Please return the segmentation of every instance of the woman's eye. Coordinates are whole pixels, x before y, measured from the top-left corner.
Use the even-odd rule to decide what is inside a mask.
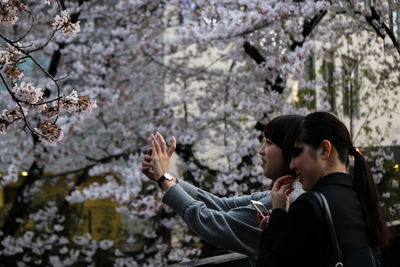
[[[262,140],[262,144],[268,144],[269,145],[273,143],[271,140],[265,137],[263,137]]]

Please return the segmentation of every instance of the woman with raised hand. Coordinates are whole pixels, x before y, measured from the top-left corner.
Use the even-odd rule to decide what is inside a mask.
[[[194,186],[180,179],[168,174],[170,158],[175,149],[176,141],[172,137],[172,145],[168,149],[162,135],[158,133],[152,137],[152,147],[144,157],[142,171],[149,179],[156,181],[165,193],[162,201],[169,206],[185,220],[191,230],[198,234],[205,241],[225,249],[249,255],[250,263],[254,266],[260,242],[262,231],[258,226],[255,208],[251,205],[251,200],[261,201],[267,209],[271,208],[271,197],[268,191],[259,192],[239,197],[221,198]],[[292,125],[303,117],[296,115],[286,115],[275,118],[268,123],[264,130],[265,141],[259,151],[262,161],[263,175],[274,180],[281,176],[289,173],[290,155],[282,149],[286,134]],[[291,196],[292,201],[303,191],[298,187]]]
[[[378,199],[377,189],[369,167],[362,155],[354,148],[348,131],[345,125],[334,116],[326,112],[315,112],[306,116],[293,127],[287,137],[286,142],[292,156],[290,167],[296,174],[305,191],[313,191],[322,193],[327,200],[331,215],[339,247],[345,259],[357,252],[368,251],[365,259],[371,259],[368,248],[378,253],[380,249],[388,244],[389,234]],[[285,176],[278,179],[271,190],[273,211],[267,219],[268,225],[264,231],[257,266],[279,267],[286,266],[334,266],[338,259],[331,241],[329,226],[322,206],[313,192],[307,192],[302,195],[288,207],[286,200],[288,189],[294,178],[290,176]],[[354,169],[352,175],[348,171],[349,156],[354,158]]]

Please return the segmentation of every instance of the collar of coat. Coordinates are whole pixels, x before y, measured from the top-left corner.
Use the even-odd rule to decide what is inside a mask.
[[[341,172],[337,172],[335,173],[331,173],[325,176],[318,181],[311,190],[314,191],[318,191],[318,189],[327,185],[340,185],[350,187],[354,187],[354,184],[352,176],[348,173]]]

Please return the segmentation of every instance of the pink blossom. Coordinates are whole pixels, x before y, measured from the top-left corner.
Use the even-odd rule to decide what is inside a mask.
[[[55,144],[63,139],[63,134],[62,129],[52,122],[46,121],[42,123],[41,123],[39,127],[40,128],[35,128],[35,131],[37,131],[39,138],[43,143],[47,145],[51,144]]]
[[[8,58],[10,62],[14,63],[18,63],[20,60],[22,54],[21,50],[20,50],[14,46],[13,46],[9,44],[8,47],[7,54],[8,52]],[[19,45],[18,43],[17,45]]]
[[[43,95],[42,89],[37,87],[33,87],[33,83],[28,83],[22,82],[19,86],[15,85],[13,89],[13,92],[16,98],[21,101],[25,102],[29,104],[35,104],[39,103],[42,99]]]
[[[18,108],[10,111],[9,111],[6,109],[5,108],[2,112],[2,113],[0,116],[0,134],[4,134],[6,130],[8,130],[11,124],[16,121],[22,120],[22,115]]]
[[[12,120],[10,120],[10,116],[8,114],[8,110],[3,110],[2,115],[0,117],[0,134],[5,134],[5,131],[9,129],[10,125]]]
[[[79,104],[79,100],[77,92],[74,89],[71,94],[68,96],[64,96],[61,101],[61,111],[65,111],[64,110],[70,113],[76,111]]]
[[[8,52],[4,50],[0,50],[0,64],[4,65],[8,63],[9,58],[9,54]]]
[[[64,36],[69,37],[73,36],[79,32],[80,28],[79,21],[77,23],[73,23],[71,22],[71,18],[67,12],[68,11],[63,11],[62,10],[61,15],[62,16],[58,15],[55,17],[55,21],[52,25],[54,30],[57,31],[62,29]]]
[[[91,112],[93,108],[96,108],[97,106],[96,101],[90,100],[89,100],[88,96],[81,96],[78,101],[78,106],[76,111],[79,112]]]
[[[13,83],[17,82],[19,80],[23,77],[25,71],[17,67],[17,64],[6,64],[4,69],[4,73],[8,76],[7,77],[11,79]]]
[[[12,5],[12,1],[2,1],[5,3],[1,5],[0,10],[0,25],[11,25],[15,24],[18,18],[17,16],[18,14],[18,9],[17,7]]]

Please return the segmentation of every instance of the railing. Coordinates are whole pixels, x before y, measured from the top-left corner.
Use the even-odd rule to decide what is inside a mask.
[[[242,254],[236,253],[228,253],[230,254],[226,254],[192,261],[169,265],[169,267],[188,267],[199,266],[206,267],[204,266],[232,267],[250,267],[249,261],[247,256]]]
[[[170,265],[168,267],[187,267],[200,266],[204,267],[208,266],[217,267],[250,267],[250,265],[247,256],[242,254],[236,253],[230,253],[217,256],[205,258],[197,260]],[[389,247],[382,251],[382,267],[400,267],[400,220],[391,222],[388,226],[391,231],[393,236],[391,244]]]

